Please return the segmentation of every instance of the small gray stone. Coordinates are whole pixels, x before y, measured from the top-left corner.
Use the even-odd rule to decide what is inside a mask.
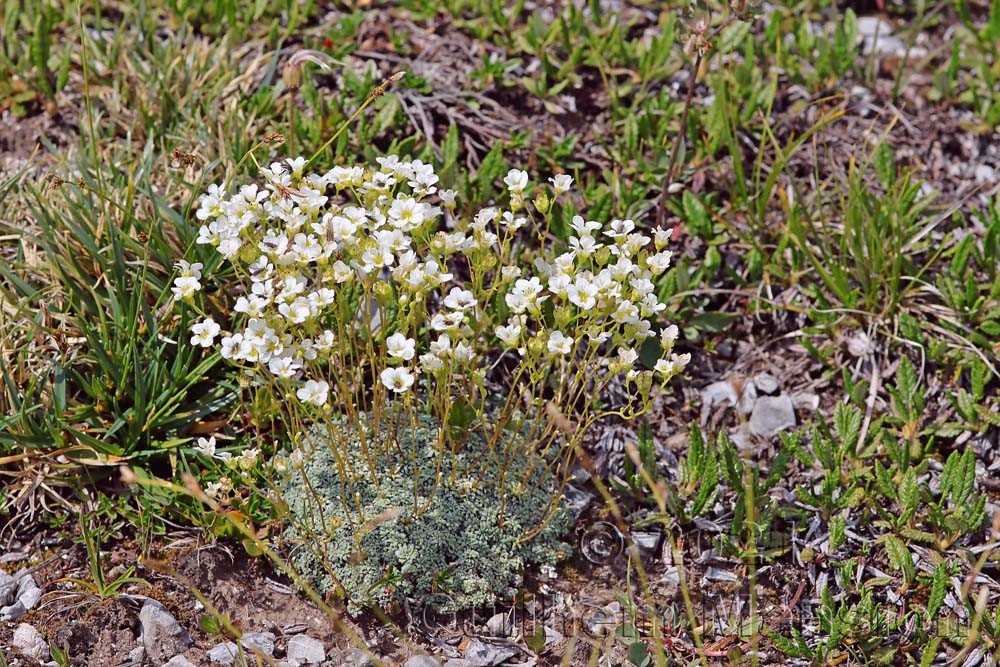
[[[733,406],[737,404],[739,400],[735,387],[728,381],[722,380],[711,384],[701,390],[702,408],[702,422],[707,422],[711,410],[717,405],[721,406],[726,405]]]
[[[622,609],[621,605],[618,601],[614,601],[604,607],[585,620],[585,624],[590,634],[598,636],[611,631],[619,624],[622,619]]]
[[[431,656],[427,655],[415,655],[406,660],[403,667],[442,667],[439,661]]]
[[[24,623],[20,623],[14,631],[10,646],[16,651],[27,657],[40,662],[47,660],[50,656],[48,645],[37,629],[31,625]]]
[[[239,649],[235,643],[228,641],[216,645],[208,651],[208,656],[211,661],[224,665],[232,665],[239,653]]]
[[[733,573],[729,571],[714,567],[708,567],[703,575],[701,583],[704,587],[709,582],[713,582],[734,583],[738,582],[737,576]]]
[[[444,663],[444,667],[475,667],[475,663],[465,659],[459,658],[453,658]]]
[[[22,602],[19,600],[8,606],[0,607],[0,621],[13,621],[18,619],[27,614],[27,610]]]
[[[518,653],[517,649],[509,646],[497,646],[486,644],[478,640],[472,640],[467,644],[465,655],[465,659],[474,667],[493,667],[509,659]]]
[[[176,655],[170,660],[162,665],[162,667],[196,667],[196,665],[182,655]]]
[[[0,571],[0,605],[5,606],[13,602],[15,598],[15,593],[18,583],[16,578],[5,572]]]
[[[567,508],[574,519],[579,518],[582,514],[590,505],[595,498],[594,494],[570,484],[565,487],[563,494]]]
[[[130,651],[127,655],[129,661],[133,663],[140,664],[144,661],[145,655],[145,648],[140,645]]]
[[[296,635],[289,639],[287,648],[286,655],[289,660],[297,660],[300,664],[311,665],[318,665],[326,659],[326,654],[322,642],[307,635],[301,634]]]
[[[276,636],[270,632],[252,632],[248,633],[244,633],[239,640],[243,647],[250,651],[258,651],[269,656],[273,656]]]
[[[341,652],[339,656],[339,661],[335,661],[334,664],[340,667],[374,667],[374,662],[370,654],[359,648],[351,648]]]
[[[18,562],[26,560],[31,556],[30,552],[24,551],[11,551],[0,556],[0,564],[7,563]]]
[[[495,637],[509,638],[515,635],[515,630],[514,623],[509,613],[498,613],[493,616],[485,623],[485,627],[490,636]]]
[[[761,397],[756,401],[750,418],[749,425],[750,432],[759,437],[768,439],[780,432],[796,425],[795,409],[791,400],[786,394],[774,397],[768,396]]]
[[[0,621],[13,621],[23,616],[36,605],[42,595],[42,591],[37,585],[33,577],[27,574],[16,574],[12,576],[5,573],[0,573]]]
[[[42,592],[32,576],[28,575],[20,578],[18,583],[17,600],[23,604],[26,609],[30,610],[35,606],[42,596]]]
[[[816,411],[818,408],[820,403],[820,399],[818,395],[814,393],[804,392],[800,392],[791,395],[790,397],[796,409],[800,409],[812,412]]]
[[[657,557],[662,535],[662,533],[655,531],[630,531],[631,539],[636,548],[641,559],[647,561]]]
[[[780,385],[777,379],[773,376],[767,373],[762,373],[755,376],[752,380],[756,388],[761,394],[772,395],[778,391]]]
[[[155,664],[163,663],[191,646],[192,640],[165,606],[153,599],[147,598],[144,602],[139,614],[142,643],[149,659]]]

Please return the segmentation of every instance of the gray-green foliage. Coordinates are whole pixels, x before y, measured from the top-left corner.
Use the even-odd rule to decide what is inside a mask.
[[[282,494],[293,518],[285,537],[293,544],[291,563],[320,593],[343,588],[355,613],[364,605],[384,606],[408,598],[443,611],[491,604],[519,583],[524,567],[530,564],[552,564],[569,553],[569,546],[559,540],[569,527],[570,518],[560,501],[550,522],[532,539],[518,542],[543,522],[559,492],[558,481],[538,455],[524,455],[509,463],[502,483],[498,461],[488,462],[488,443],[479,433],[470,433],[459,452],[439,457],[435,445],[439,429],[432,417],[422,416],[414,430],[407,422],[394,431],[388,457],[385,453],[386,432],[379,441],[370,435],[367,444],[381,451],[373,468],[380,485],[376,488],[357,439],[357,426],[344,426],[344,422],[312,427],[305,442],[308,453],[301,468],[292,471]],[[338,474],[334,451],[355,468],[349,477]],[[331,439],[330,428],[343,428],[342,438]],[[435,484],[436,466],[440,463],[440,484]]]

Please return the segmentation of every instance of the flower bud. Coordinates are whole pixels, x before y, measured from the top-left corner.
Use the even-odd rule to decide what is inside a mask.
[[[596,265],[600,267],[602,266],[606,266],[609,262],[611,252],[609,247],[605,246],[596,251],[593,256]]]
[[[548,212],[550,205],[550,200],[545,192],[540,192],[533,201],[534,205],[539,212],[544,215]]]
[[[383,281],[375,282],[373,289],[375,298],[377,300],[378,304],[384,307],[390,302],[393,296],[393,291],[390,283]]]

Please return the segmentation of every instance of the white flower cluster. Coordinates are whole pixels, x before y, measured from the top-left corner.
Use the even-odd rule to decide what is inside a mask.
[[[495,328],[496,336],[508,347],[517,349],[522,356],[539,349],[556,356],[573,355],[580,345],[617,348],[617,359],[611,364],[614,372],[627,372],[632,378],[639,372],[633,367],[638,357],[636,346],[654,334],[649,319],[666,309],[656,296],[653,278],[669,268],[672,252],[663,249],[671,235],[671,230],[656,230],[653,238],[637,232],[633,220],[613,220],[603,232],[601,223],[575,216],[571,225],[575,235],[569,238],[569,249],[549,262],[542,258],[535,259],[534,266],[540,277],[518,277],[505,295],[505,302],[511,313],[506,323]],[[690,355],[676,355],[672,351],[679,329],[673,324],[659,332],[663,355],[654,368],[665,381],[682,370],[690,360]],[[546,324],[543,303],[550,299],[555,322],[561,326],[553,329]],[[570,337],[563,329],[579,332],[580,336]]]
[[[652,279],[670,266],[669,230],[657,230],[652,238],[636,231],[632,220],[614,220],[607,226],[575,217],[568,249],[556,257],[543,254],[534,260],[534,277],[522,273],[516,248],[520,231],[529,225],[525,204],[528,173],[512,169],[505,179],[511,208],[485,207],[470,220],[450,219],[445,232],[442,218],[455,212],[455,192],[437,190],[438,178],[430,165],[391,156],[377,159],[378,167],[338,166],[323,174],[306,173],[303,157],[262,168],[263,185],[245,185],[229,197],[221,186],[211,185],[196,214],[202,225],[196,242],[214,246],[244,278],[234,309],[246,316],[244,330],[225,334],[210,317],[191,326],[191,343],[210,348],[221,333],[221,356],[234,362],[264,368],[278,378],[292,382],[299,400],[319,407],[327,403],[332,386],[324,378],[353,359],[372,356],[356,352],[373,342],[382,386],[398,395],[410,391],[421,372],[442,380],[484,373],[474,367],[492,343],[493,334],[534,366],[569,361],[580,351],[593,362],[596,350],[614,350],[613,371],[635,373],[636,346],[653,334],[649,321],[666,308],[657,300]],[[664,354],[655,367],[664,382],[684,368],[688,356],[672,354],[676,326],[659,333]],[[173,291],[177,299],[190,300],[201,287],[201,265],[180,261]],[[572,178],[563,174],[552,179],[551,200],[571,189]]]

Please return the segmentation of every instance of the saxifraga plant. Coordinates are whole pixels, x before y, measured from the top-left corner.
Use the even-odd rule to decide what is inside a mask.
[[[364,559],[364,538],[375,526],[399,528],[411,540],[448,497],[460,508],[462,495],[496,499],[475,518],[511,535],[518,546],[556,537],[563,473],[587,426],[610,413],[596,403],[602,389],[616,374],[626,374],[636,400],[612,414],[629,419],[648,409],[654,392],[685,367],[689,356],[673,353],[676,325],[655,332],[651,323],[665,307],[657,298],[652,280],[670,266],[669,229],[644,235],[630,219],[602,223],[574,217],[569,242],[559,246],[548,234],[556,199],[571,189],[572,177],[560,174],[531,194],[527,172],[511,169],[505,178],[506,206],[486,206],[470,218],[459,214],[454,191],[438,190],[438,178],[430,164],[387,155],[374,166],[337,166],[324,173],[309,173],[304,157],[275,162],[261,169],[263,183],[244,185],[234,193],[212,185],[196,213],[202,225],[196,242],[220,252],[242,282],[230,287],[236,296],[231,333],[209,316],[191,326],[192,344],[219,349],[222,357],[241,366],[250,386],[270,396],[291,439],[292,455],[271,460],[272,469],[302,478],[310,503],[298,503],[289,517],[295,533],[325,567],[325,575],[360,602],[384,601],[384,595],[370,595],[345,571],[328,562],[319,544],[350,538],[357,549],[348,561]],[[172,290],[177,301],[199,310],[203,263],[180,261]],[[248,481],[261,466],[261,450],[252,448],[224,460],[231,471]],[[662,351],[652,371],[638,366],[638,347],[653,340]],[[332,476],[313,479],[318,444],[326,448]],[[528,552],[518,551],[517,561],[495,582],[509,587]],[[497,586],[458,598],[456,604],[488,602]],[[405,569],[406,557],[398,554],[379,576],[388,577]],[[545,498],[532,508],[533,520],[526,522],[524,498]],[[225,477],[208,491],[223,494],[234,485]],[[214,441],[202,440],[202,454],[214,455]],[[405,511],[398,510],[404,485],[410,491]],[[452,572],[463,587],[475,576]]]

